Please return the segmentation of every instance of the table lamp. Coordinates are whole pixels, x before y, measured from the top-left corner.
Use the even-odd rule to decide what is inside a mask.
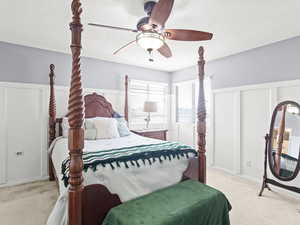
[[[146,123],[146,127],[147,129],[149,128],[149,124],[151,120],[150,113],[157,112],[157,102],[149,101],[145,101],[144,104],[144,112],[147,112],[148,114],[147,118],[145,119]]]

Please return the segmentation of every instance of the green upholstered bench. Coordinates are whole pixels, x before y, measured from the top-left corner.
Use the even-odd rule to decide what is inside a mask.
[[[177,184],[163,189],[124,203],[110,210],[103,223],[103,225],[229,225],[229,211],[231,210],[231,206],[224,194],[217,190],[197,181],[189,180]]]

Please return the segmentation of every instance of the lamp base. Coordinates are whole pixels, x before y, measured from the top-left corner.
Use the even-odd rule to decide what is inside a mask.
[[[150,114],[149,112],[147,118],[143,119],[146,121],[146,129],[149,129],[149,125],[151,120],[150,115]]]

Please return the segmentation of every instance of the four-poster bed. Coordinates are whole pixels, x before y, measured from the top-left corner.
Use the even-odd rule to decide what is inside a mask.
[[[112,117],[114,111],[111,104],[101,95],[94,94],[83,96],[80,65],[81,47],[81,38],[82,26],[80,18],[82,12],[80,0],[72,0],[72,7],[73,19],[70,25],[72,36],[71,50],[72,52],[72,72],[67,116],[69,124],[68,144],[70,161],[68,179],[68,221],[69,225],[89,225],[100,224],[103,220],[109,210],[113,207],[121,204],[120,197],[116,194],[112,194],[106,186],[101,184],[91,184],[83,187],[83,165],[84,133],[84,118],[101,117]],[[191,178],[196,179],[203,183],[206,183],[206,158],[205,153],[206,113],[204,91],[204,66],[205,62],[203,57],[204,51],[202,46],[198,50],[199,56],[199,89],[198,112],[197,116],[198,120],[197,133],[198,131],[198,160],[191,159],[188,167],[182,176],[182,180]],[[50,91],[49,120],[49,145],[53,142],[56,136],[56,124],[59,123],[59,137],[62,133],[61,125],[62,119],[56,119],[54,84],[54,65],[50,65]],[[128,76],[126,76],[125,83],[125,105],[124,116],[128,121]],[[49,168],[49,175],[51,180],[58,179],[53,164],[53,162],[50,151]]]

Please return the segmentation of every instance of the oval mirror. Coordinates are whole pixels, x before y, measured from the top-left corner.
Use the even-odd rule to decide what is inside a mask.
[[[270,169],[275,177],[281,180],[288,181],[293,180],[297,175],[299,171],[300,165],[300,106],[298,103],[291,101],[286,101],[277,105],[273,113],[272,118],[270,130],[270,135],[268,151],[268,156]]]

